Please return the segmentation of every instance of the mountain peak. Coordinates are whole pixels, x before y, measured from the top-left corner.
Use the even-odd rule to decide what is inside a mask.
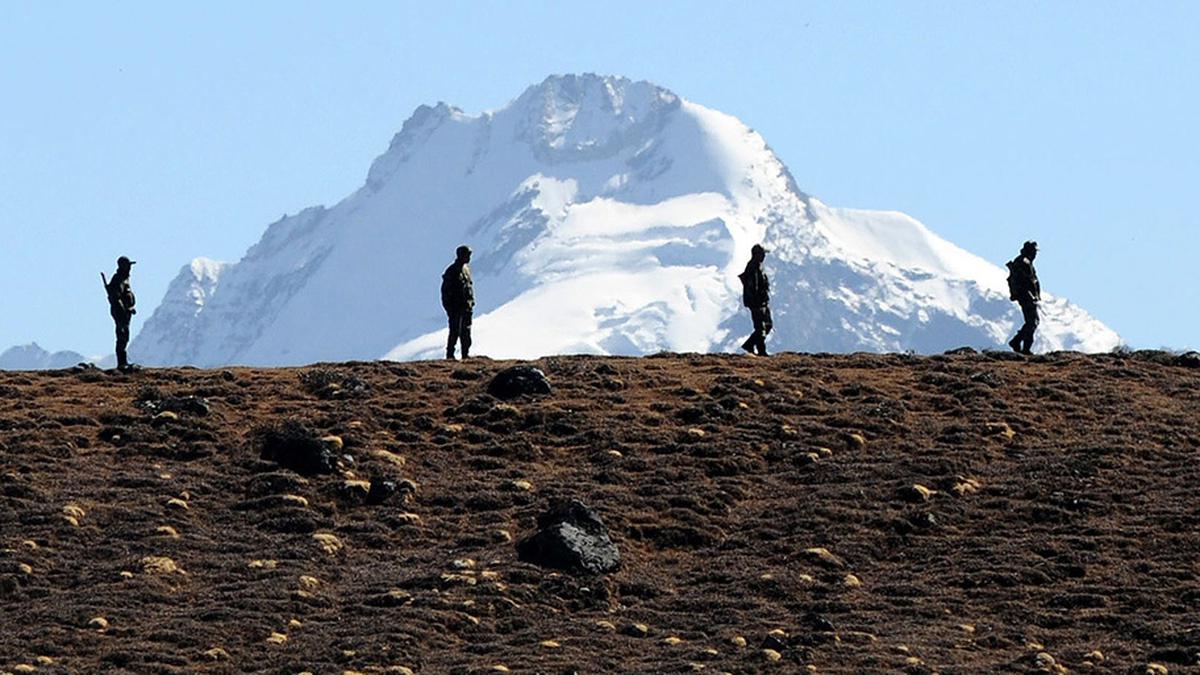
[[[49,352],[35,342],[24,345],[14,346],[0,353],[0,370],[41,370],[66,368],[85,361],[85,357],[78,353],[70,351]]]
[[[607,156],[619,148],[662,127],[667,117],[680,106],[680,98],[670,91],[647,81],[633,81],[623,77],[597,75],[588,73],[580,75],[552,75],[539,84],[529,88],[508,107],[519,115],[518,137],[531,144],[540,158],[557,161],[585,159]]]

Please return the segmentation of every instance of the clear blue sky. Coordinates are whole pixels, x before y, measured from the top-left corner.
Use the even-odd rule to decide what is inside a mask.
[[[140,260],[133,279],[145,320],[181,266],[197,254],[235,261],[278,216],[315,204],[332,204],[362,184],[368,167],[416,106],[443,100],[472,112],[499,107],[551,73],[594,72],[651,80],[699,103],[734,114],[762,133],[807,192],[832,205],[902,210],[966,248],[1000,264],[1030,236],[1042,242],[1039,270],[1047,288],[1081,304],[1138,347],[1200,347],[1196,188],[1200,175],[1200,3],[1194,2],[614,2],[157,2],[77,3],[0,1],[0,348],[37,339],[44,347],[102,354],[112,350],[112,328],[98,278],[122,252]]]

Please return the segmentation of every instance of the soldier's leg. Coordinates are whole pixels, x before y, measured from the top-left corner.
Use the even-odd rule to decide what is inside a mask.
[[[115,350],[117,361],[117,368],[124,369],[128,367],[127,351],[126,351],[129,338],[129,321],[116,320],[116,345]]]
[[[1023,351],[1030,354],[1036,330],[1040,322],[1038,303],[1030,303],[1022,307],[1025,323],[1023,330],[1025,334],[1025,340],[1023,346]]]
[[[449,333],[447,342],[446,355],[446,359],[454,359],[455,348],[459,338],[459,329],[460,323],[458,313],[450,312],[448,316]]]
[[[470,348],[472,344],[472,332],[471,334],[473,312],[470,310],[463,312],[460,324],[460,337],[462,349],[462,358],[466,359],[469,355]]]
[[[755,351],[759,355],[765,355],[765,312],[764,308],[751,308],[754,331],[751,337],[751,344]]]
[[[1022,302],[1020,305],[1023,318],[1023,323],[1013,340],[1015,344],[1014,350],[1025,354],[1032,340],[1030,336],[1030,323],[1029,318],[1030,304]]]
[[[773,322],[769,307],[763,307],[760,314],[760,322],[759,329],[760,335],[758,343],[758,354],[761,356],[768,356],[765,343],[766,337],[771,331],[773,327]]]
[[[745,340],[741,346],[743,350],[751,354],[755,354],[757,344],[756,337],[760,322],[756,308],[750,308],[751,316],[754,327],[754,332]]]

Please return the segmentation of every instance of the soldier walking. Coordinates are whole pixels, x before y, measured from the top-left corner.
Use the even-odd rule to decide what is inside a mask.
[[[1024,322],[1020,329],[1008,344],[1016,352],[1028,355],[1032,354],[1031,349],[1034,339],[1034,334],[1039,324],[1040,284],[1033,263],[1038,251],[1038,247],[1036,241],[1025,241],[1019,256],[1007,263],[1010,273],[1008,279],[1010,294],[1010,299],[1018,303],[1022,311]]]
[[[762,269],[762,264],[765,259],[766,251],[761,245],[757,244],[751,248],[751,258],[744,271],[739,276],[743,286],[743,305],[750,309],[754,331],[742,345],[742,349],[751,354],[767,356],[765,341],[766,335],[774,328],[769,307],[769,281]]]
[[[135,304],[136,300],[129,281],[131,269],[135,262],[122,255],[117,261],[117,270],[110,280],[104,280],[111,315],[116,325],[116,348],[117,368],[121,371],[129,371],[133,367],[128,360],[126,350],[130,334],[130,323],[132,316],[136,313]]]
[[[469,263],[472,252],[470,248],[464,245],[456,248],[456,260],[443,272],[441,290],[442,304],[448,316],[449,332],[446,353],[446,358],[452,361],[455,357],[456,343],[461,342],[461,354],[463,359],[468,358],[470,347],[472,343],[471,334],[472,317],[475,300]]]

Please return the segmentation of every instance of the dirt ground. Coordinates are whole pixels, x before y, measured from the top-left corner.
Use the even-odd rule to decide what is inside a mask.
[[[295,369],[151,369],[126,375],[89,370],[0,374],[0,672],[536,673],[767,672],[1200,672],[1200,372],[1159,351],[1117,355],[1054,354],[1027,359],[1008,354],[727,356],[676,355],[642,358],[555,357],[537,361],[555,388],[550,396],[500,402],[484,392],[503,361],[329,364]],[[574,496],[599,511],[623,557],[619,571],[590,579],[517,561],[515,546],[551,501]],[[289,419],[342,441],[340,472],[303,477],[260,458],[259,431]],[[364,504],[360,479],[413,481],[384,504]]]

